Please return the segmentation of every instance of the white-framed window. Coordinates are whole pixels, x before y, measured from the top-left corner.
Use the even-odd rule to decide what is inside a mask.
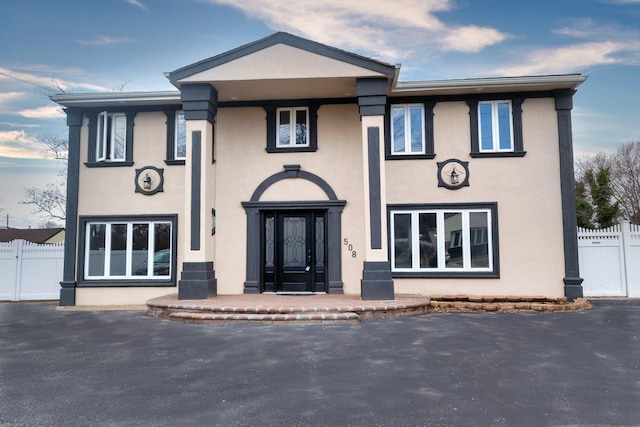
[[[174,160],[182,160],[186,159],[186,123],[183,111],[176,111],[175,116],[175,122],[174,149]]]
[[[511,101],[507,100],[499,101],[484,101],[478,103],[479,143],[479,152],[510,152],[514,151],[512,120],[512,108]]]
[[[96,149],[96,161],[100,162],[109,161],[116,162],[121,161],[125,161],[126,157],[126,137],[127,123],[126,115],[122,113],[110,113],[105,111],[98,114]]]
[[[173,261],[172,234],[172,222],[162,221],[119,221],[89,221],[85,223],[84,280],[92,280],[149,279],[154,280],[171,278]]]
[[[390,112],[391,116],[391,155],[410,155],[425,154],[424,111],[424,106],[421,104],[399,104],[391,106]]]
[[[277,117],[276,130],[277,128],[276,143],[276,148],[282,148],[309,147],[309,109],[306,107],[294,107],[292,108],[277,108]]]
[[[393,272],[438,273],[495,273],[494,266],[495,242],[493,237],[494,217],[495,213],[492,207],[463,209],[453,207],[444,209],[404,209],[390,210],[391,258]]]

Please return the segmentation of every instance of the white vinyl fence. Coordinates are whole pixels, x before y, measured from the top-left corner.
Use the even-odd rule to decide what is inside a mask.
[[[11,242],[0,242],[0,300],[20,301],[25,300],[59,300],[60,282],[63,277],[64,243],[40,245],[22,240],[15,240]]]
[[[640,297],[640,226],[629,224],[629,221],[624,221],[620,224],[604,229],[597,229],[593,230],[578,228],[578,242],[580,275],[584,279],[583,286],[584,295],[596,297],[609,296],[617,296]]]

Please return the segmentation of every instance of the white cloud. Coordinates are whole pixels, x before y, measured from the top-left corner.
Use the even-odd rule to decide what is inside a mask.
[[[38,108],[22,110],[17,113],[25,118],[44,119],[61,119],[64,115],[58,106],[43,106]]]
[[[469,53],[478,52],[486,47],[497,44],[509,37],[505,34],[493,28],[470,25],[471,26],[459,27],[449,29],[443,39],[444,47],[448,50],[454,50]]]
[[[0,80],[12,80],[36,87],[42,90],[49,92],[72,91],[78,89],[97,91],[108,91],[108,89],[98,85],[81,81],[73,81],[66,79],[59,79],[49,75],[43,76],[35,73],[9,69],[0,67]]]
[[[87,46],[110,46],[120,44],[129,43],[133,41],[132,39],[124,37],[113,37],[102,35],[98,35],[95,39],[87,40],[79,40],[78,43]]]
[[[125,2],[131,5],[139,8],[142,10],[146,10],[148,9],[146,5],[139,0],[125,0]]]
[[[19,158],[43,158],[47,147],[35,138],[30,136],[23,130],[14,130],[10,131],[0,131],[0,156],[4,157]]]
[[[496,71],[502,75],[516,75],[549,74],[572,72],[580,72],[592,66],[621,63],[625,63],[626,59],[622,54],[635,51],[636,53],[640,51],[640,42],[625,43],[614,41],[604,41],[602,42],[588,42],[568,45],[557,48],[547,48],[534,50],[525,56],[525,61],[520,64],[500,68]]]
[[[25,94],[21,92],[3,92],[5,93],[0,93],[0,104],[8,103],[17,99],[18,99],[22,98]]]
[[[209,2],[233,7],[242,11],[249,16],[265,21],[270,27],[292,32],[322,43],[339,46],[358,51],[374,52],[376,56],[389,60],[397,60],[407,56],[415,46],[420,45],[424,51],[424,44],[448,51],[476,52],[503,40],[508,36],[495,29],[471,25],[449,27],[435,16],[436,12],[446,12],[454,7],[453,0],[398,0],[391,2],[384,0],[354,1],[334,0],[298,0],[294,2],[287,0],[208,0]]]

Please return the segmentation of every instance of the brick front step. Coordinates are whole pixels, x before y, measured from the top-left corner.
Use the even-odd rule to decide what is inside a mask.
[[[363,320],[415,315],[433,312],[491,312],[534,311],[541,312],[574,311],[590,308],[589,302],[583,298],[569,303],[566,297],[520,296],[434,295],[430,297],[415,295],[396,295],[394,300],[362,300],[359,296],[344,295],[281,296],[260,294],[261,295],[225,295],[203,300],[179,300],[176,294],[153,299],[147,302],[148,315],[190,323],[230,324],[235,323],[258,324],[317,324],[356,323]]]
[[[354,312],[302,312],[286,314],[269,314],[231,313],[193,312],[173,312],[169,313],[169,320],[186,322],[187,323],[205,323],[222,324],[231,323],[286,324],[296,323],[303,324],[325,324],[348,323],[359,323],[360,317]]]

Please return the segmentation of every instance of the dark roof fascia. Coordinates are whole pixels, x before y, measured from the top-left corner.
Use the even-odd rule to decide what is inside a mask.
[[[166,74],[170,81],[175,85],[178,81],[196,74],[278,44],[283,44],[357,66],[392,77],[396,76],[396,66],[352,53],[343,50],[306,39],[284,32],[279,32],[270,36],[226,52],[181,68]]]

